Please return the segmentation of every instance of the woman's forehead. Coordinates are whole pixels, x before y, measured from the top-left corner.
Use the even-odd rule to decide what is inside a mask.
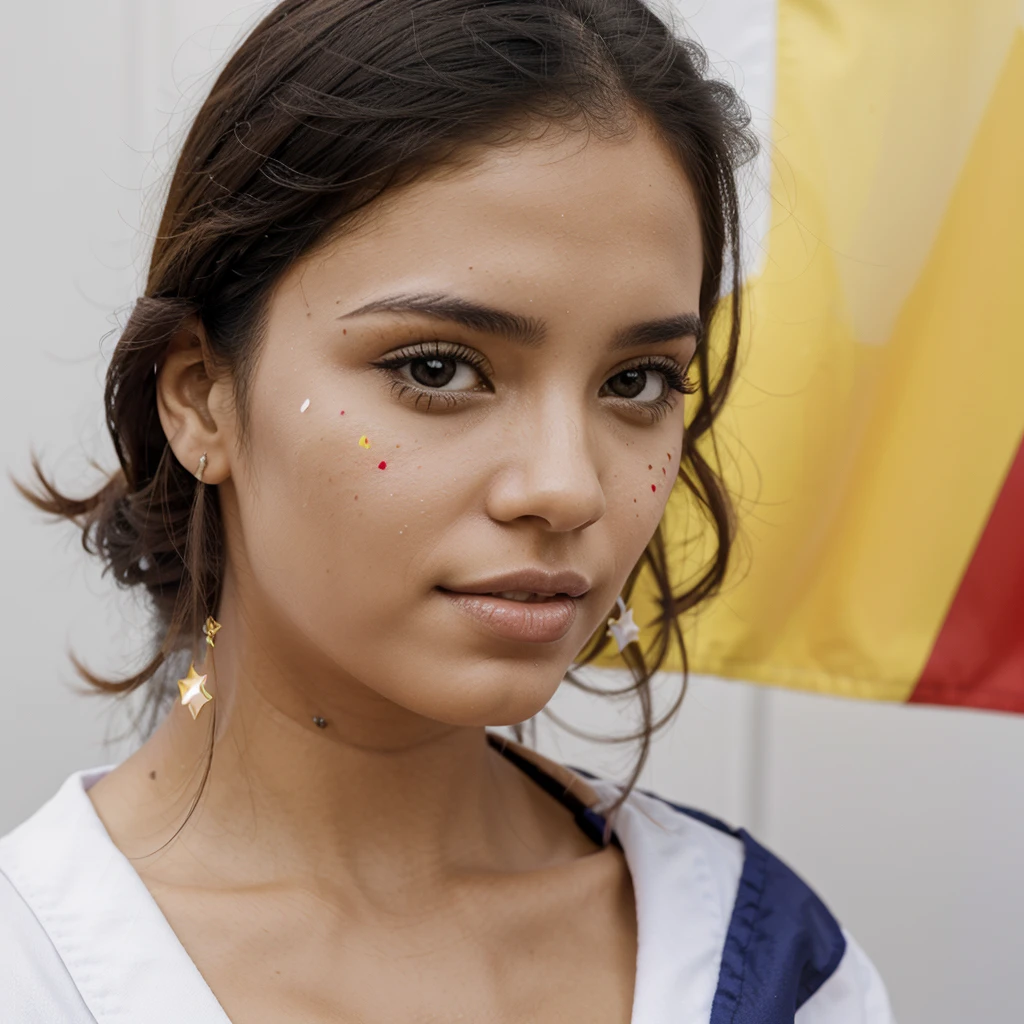
[[[662,142],[644,130],[627,140],[578,139],[570,136],[554,144],[544,140],[480,152],[478,159],[444,176],[426,178],[379,199],[374,210],[291,275],[297,288],[299,276],[306,301],[312,301],[321,287],[333,302],[340,294],[355,307],[381,291],[432,292],[461,283],[505,294],[532,288],[533,305],[571,290],[578,298],[668,291],[676,294],[689,283],[699,288],[702,260],[699,219],[694,196],[680,163]]]

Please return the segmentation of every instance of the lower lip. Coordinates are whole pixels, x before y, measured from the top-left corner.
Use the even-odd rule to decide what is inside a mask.
[[[539,602],[524,602],[486,595],[446,591],[440,591],[458,609],[473,618],[502,639],[532,643],[548,643],[560,640],[567,635],[575,620],[577,609],[576,598],[561,597]]]

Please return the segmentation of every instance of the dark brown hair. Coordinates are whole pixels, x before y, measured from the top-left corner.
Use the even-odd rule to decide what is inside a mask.
[[[144,294],[136,301],[112,356],[105,384],[106,420],[120,466],[96,492],[79,500],[62,494],[31,458],[39,490],[15,484],[40,510],[76,522],[86,551],[97,554],[120,587],[144,587],[154,611],[156,651],[141,670],[117,681],[98,677],[71,656],[78,673],[97,691],[124,695],[149,682],[149,729],[175,690],[175,671],[199,637],[199,625],[218,605],[224,554],[217,490],[199,483],[172,455],[156,413],[156,373],[171,338],[195,317],[205,328],[211,367],[231,374],[243,441],[269,294],[287,268],[344,227],[383,192],[455,161],[472,145],[498,145],[518,139],[533,125],[559,125],[608,137],[625,136],[644,120],[675,150],[697,198],[704,250],[699,312],[705,325],[720,317],[721,350],[713,354],[705,336],[694,359],[700,392],[683,441],[680,479],[711,522],[716,540],[714,555],[678,594],[660,527],[626,584],[627,599],[645,566],[660,588],[660,613],[655,641],[645,655],[633,644],[624,652],[634,680],[624,691],[638,695],[643,725],[629,738],[641,744],[627,792],[644,765],[652,733],[671,718],[682,699],[689,667],[678,617],[711,595],[723,581],[735,523],[710,431],[734,377],[740,327],[739,208],[735,173],[757,150],[746,109],[731,87],[708,76],[707,58],[698,44],[679,37],[639,0],[284,0],[251,31],[225,66],[190,127],[174,171],[153,249]],[[683,687],[667,713],[654,715],[650,682],[675,642],[683,655]],[[601,629],[576,664],[590,663],[610,642]],[[708,434],[710,460],[697,446]],[[566,679],[588,690],[574,669]]]

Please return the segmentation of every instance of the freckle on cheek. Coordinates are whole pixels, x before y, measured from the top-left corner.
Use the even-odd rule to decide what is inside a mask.
[[[649,464],[648,466],[648,470],[652,470],[653,466]]]

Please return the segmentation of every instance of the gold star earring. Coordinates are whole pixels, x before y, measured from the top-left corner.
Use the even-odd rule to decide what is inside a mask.
[[[195,721],[201,709],[214,698],[204,686],[208,675],[196,673],[193,661],[190,666],[186,677],[178,680],[181,703],[188,707]],[[222,626],[212,616],[208,616],[202,628],[207,644],[211,649],[210,658],[212,664],[213,659],[212,650],[215,645],[215,636]],[[208,462],[207,452],[203,452],[193,475],[202,485],[204,473]],[[196,495],[201,498],[202,490]]]
[[[190,666],[187,677],[177,680],[181,697],[181,703],[189,708],[195,721],[200,711],[213,697],[206,688],[205,683],[208,675],[196,673],[193,661]],[[212,649],[215,645],[214,638],[222,625],[209,615],[203,627],[207,645]]]

